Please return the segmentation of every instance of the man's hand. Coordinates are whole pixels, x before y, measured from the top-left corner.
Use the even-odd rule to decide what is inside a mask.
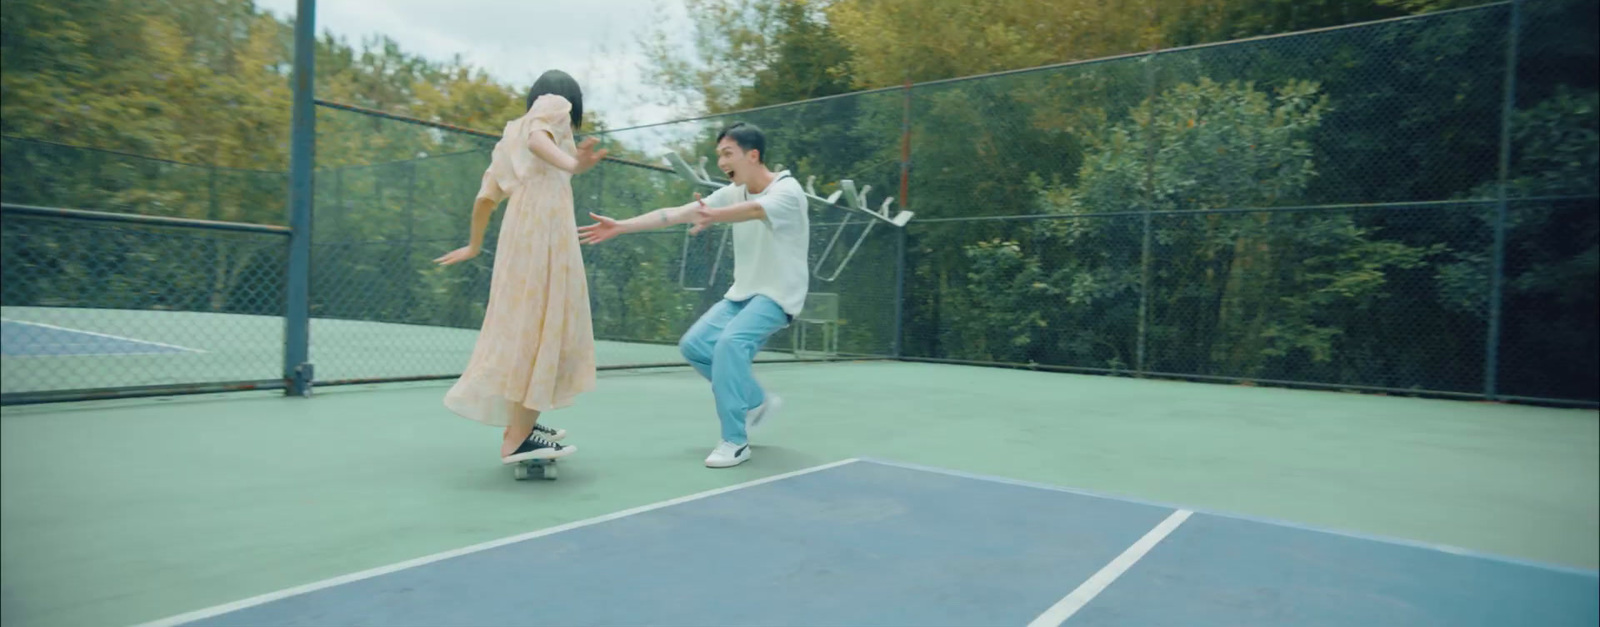
[[[613,238],[626,232],[626,230],[617,220],[590,212],[589,215],[597,222],[578,228],[581,243],[591,245],[597,244]]]
[[[460,248],[450,252],[434,260],[435,263],[447,266],[466,261],[476,257],[481,252],[480,249],[469,245]]]
[[[695,193],[695,200],[696,205],[693,209],[691,215],[691,222],[692,226],[689,231],[689,234],[696,235],[707,228],[714,223],[714,212],[703,201],[699,193]]]
[[[576,157],[577,165],[574,174],[581,174],[592,168],[608,154],[608,149],[601,149],[596,152],[593,148],[598,141],[597,138],[590,137],[577,147],[577,153]]]

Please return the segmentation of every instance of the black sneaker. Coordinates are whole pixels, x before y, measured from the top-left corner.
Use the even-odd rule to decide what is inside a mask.
[[[575,453],[576,447],[557,444],[535,434],[526,440],[510,455],[502,458],[503,463],[508,464],[537,459],[554,459]]]
[[[566,438],[567,432],[563,429],[549,427],[542,424],[535,424],[534,429],[530,437],[538,436],[550,442],[558,442]]]

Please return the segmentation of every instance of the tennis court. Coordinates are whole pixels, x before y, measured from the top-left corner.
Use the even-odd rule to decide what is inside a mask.
[[[1597,420],[1593,411],[887,362],[763,364],[757,374],[789,401],[784,416],[756,436],[753,461],[718,472],[699,464],[716,435],[710,394],[687,368],[606,372],[598,391],[548,418],[580,446],[555,481],[515,481],[493,456],[498,432],[452,416],[439,403],[446,381],[327,388],[308,400],[265,392],[6,407],[4,425],[5,623],[35,625],[116,624],[760,624],[1072,624],[1593,624],[1596,618]]]
[[[147,341],[130,339],[112,335],[64,328],[43,323],[0,320],[0,336],[4,342],[0,354],[8,356],[90,355],[155,354],[186,351],[199,352],[194,349]]]
[[[206,163],[180,163],[171,144],[143,156],[97,147],[93,135],[4,137],[4,305],[0,310],[0,620],[5,626],[156,625],[1593,625],[1600,621],[1600,423],[1594,293],[1600,199],[1593,173],[1592,3],[1503,1],[1289,33],[1154,49],[1144,41],[1113,56],[914,82],[681,120],[592,131],[612,155],[572,183],[575,211],[629,217],[723,185],[700,166],[729,122],[756,123],[813,199],[808,264],[815,299],[757,360],[758,378],[787,403],[753,439],[753,459],[728,470],[703,466],[719,432],[711,393],[672,344],[732,281],[731,235],[666,230],[584,252],[600,373],[599,388],[542,421],[570,431],[558,479],[519,481],[499,461],[500,431],[453,416],[441,399],[470,357],[489,294],[493,254],[444,269],[432,260],[470,240],[468,210],[500,132],[458,127],[456,100],[419,107],[345,87],[305,89],[358,71],[315,75],[313,19],[296,19],[292,101],[285,156],[218,154]]]

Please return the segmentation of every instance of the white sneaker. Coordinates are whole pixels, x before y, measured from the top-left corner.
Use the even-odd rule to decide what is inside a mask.
[[[536,423],[533,432],[529,437],[539,436],[550,442],[558,442],[562,440],[566,437],[567,433],[564,429],[554,428],[541,424]]]
[[[501,457],[503,464],[511,464],[536,459],[555,459],[569,455],[576,451],[576,446],[558,444],[547,440],[535,434],[526,440],[510,455]]]
[[[735,466],[749,459],[750,455],[750,448],[749,444],[741,445],[736,445],[726,441],[722,441],[718,445],[705,460],[705,466],[712,468],[725,468]]]
[[[757,429],[763,425],[769,417],[776,415],[781,408],[783,402],[780,396],[768,393],[765,403],[747,412],[746,421],[746,429],[752,431]]]

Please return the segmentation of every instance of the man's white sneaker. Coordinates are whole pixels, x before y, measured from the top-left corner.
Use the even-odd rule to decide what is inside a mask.
[[[723,440],[718,445],[705,460],[705,466],[712,468],[725,468],[735,466],[749,459],[750,455],[750,448],[748,444],[737,445]]]
[[[763,404],[747,412],[746,425],[747,430],[754,430],[759,428],[771,417],[775,415],[782,407],[783,400],[779,396],[769,393]]]

